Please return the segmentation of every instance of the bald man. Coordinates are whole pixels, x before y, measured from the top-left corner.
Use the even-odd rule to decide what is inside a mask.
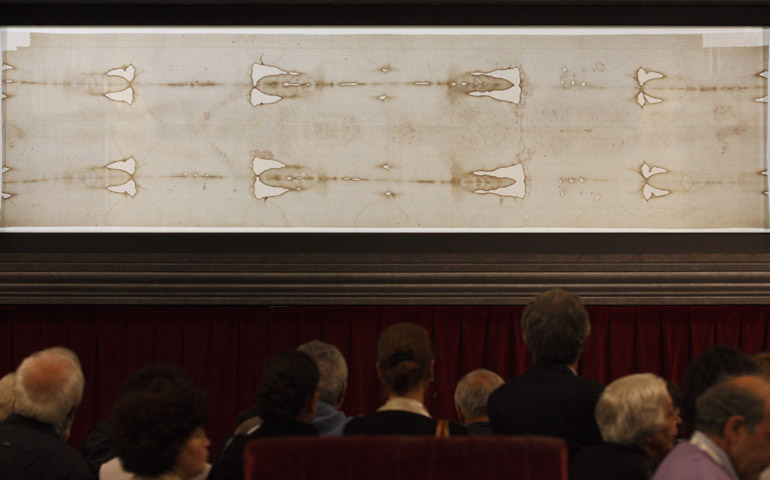
[[[77,408],[81,401],[84,388],[84,379],[78,357],[71,351],[60,346],[36,352],[22,361],[15,374],[13,412],[0,427],[0,470],[3,480],[96,480],[96,475],[80,454],[65,442]]]
[[[504,384],[504,380],[494,372],[486,369],[478,369],[470,372],[461,378],[456,387],[454,398],[456,411],[460,422],[468,431],[472,435],[488,436],[493,434],[487,411],[487,403],[490,394]]]
[[[676,446],[665,458],[653,476],[653,480],[756,480],[764,469],[770,465],[770,380],[760,376],[747,375],[736,377],[711,387],[696,400],[695,432],[691,439]]]

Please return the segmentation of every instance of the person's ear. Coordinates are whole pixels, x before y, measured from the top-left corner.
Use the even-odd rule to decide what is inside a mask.
[[[459,422],[461,425],[465,425],[465,418],[464,418],[462,413],[461,410],[458,405],[455,405],[455,408]]]
[[[313,395],[309,397],[301,415],[297,419],[301,421],[303,420],[307,423],[312,423],[316,415],[318,402],[320,394],[318,390],[316,390]],[[302,418],[304,415],[304,419]]]
[[[345,398],[348,386],[348,382],[345,382],[342,389],[339,397],[336,404],[335,403],[334,407],[336,410],[340,410]]]
[[[312,398],[311,402],[311,410],[313,415],[311,416],[315,417],[320,396],[320,394],[318,390],[316,390]]]
[[[375,364],[378,378],[380,381],[380,382],[384,383],[383,379],[383,375],[381,367],[378,361]]]
[[[432,359],[430,362],[428,372],[430,381],[433,381],[435,377],[435,373],[434,375],[435,369],[435,359]]]
[[[730,417],[725,424],[723,431],[723,437],[730,443],[734,443],[746,432],[746,424],[744,416],[736,414]]]

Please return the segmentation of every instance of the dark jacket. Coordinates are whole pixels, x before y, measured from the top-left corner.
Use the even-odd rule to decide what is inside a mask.
[[[528,371],[506,383],[490,395],[488,402],[488,414],[495,434],[529,434],[559,437],[566,440],[571,456],[589,446],[599,444],[602,440],[594,415],[595,405],[605,385],[593,380],[575,375],[567,366],[534,365]]]
[[[475,422],[465,425],[469,435],[484,436],[491,436],[493,433],[492,428],[489,422]]]
[[[63,440],[52,425],[12,413],[0,426],[0,477],[4,480],[96,480],[96,474],[80,454]]]
[[[255,431],[247,435],[236,435],[225,451],[221,453],[219,458],[212,467],[206,480],[243,480],[244,476],[243,461],[244,452],[246,444],[253,440],[270,437],[314,435],[318,436],[318,431],[313,425],[293,420],[283,421],[266,421]]]
[[[418,414],[404,411],[388,410],[354,418],[345,426],[344,435],[385,435],[389,434],[408,435],[435,435],[438,421],[434,419]],[[467,435],[467,430],[459,424],[450,421],[449,427],[450,435]]]
[[[101,420],[94,428],[84,440],[81,446],[81,453],[86,460],[91,466],[95,472],[99,472],[100,466],[113,458],[117,455],[113,450],[112,439],[113,429],[111,421],[106,420]]]
[[[641,449],[635,446],[627,446],[608,443],[604,443],[587,448],[573,458],[570,465],[570,480],[613,480],[617,479],[630,480],[648,480],[652,477],[657,466],[657,462],[651,458]]]

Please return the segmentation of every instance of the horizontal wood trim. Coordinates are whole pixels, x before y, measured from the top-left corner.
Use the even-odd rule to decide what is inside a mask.
[[[100,252],[0,253],[0,303],[114,303],[203,304],[522,304],[544,289],[559,285],[581,294],[590,304],[623,305],[662,304],[770,304],[770,253],[657,253],[637,254],[469,252],[464,253],[426,252],[417,247],[415,252],[255,252],[143,253]]]

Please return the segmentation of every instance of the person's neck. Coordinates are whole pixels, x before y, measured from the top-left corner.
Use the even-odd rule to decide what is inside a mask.
[[[716,434],[704,432],[701,431],[700,433],[707,437],[718,447],[724,452],[726,452],[728,447],[726,439],[722,436]]]
[[[577,376],[579,362],[579,358],[572,363],[567,365]]]
[[[649,457],[656,461],[660,461],[664,457],[667,452],[662,450],[658,448],[653,448],[649,445],[645,443],[641,447],[642,449],[647,455]]]
[[[408,392],[402,395],[397,395],[391,392],[389,395],[388,400],[395,398],[405,398],[409,399],[414,400],[422,404],[424,400],[426,388],[424,387],[420,387],[410,392]]]

